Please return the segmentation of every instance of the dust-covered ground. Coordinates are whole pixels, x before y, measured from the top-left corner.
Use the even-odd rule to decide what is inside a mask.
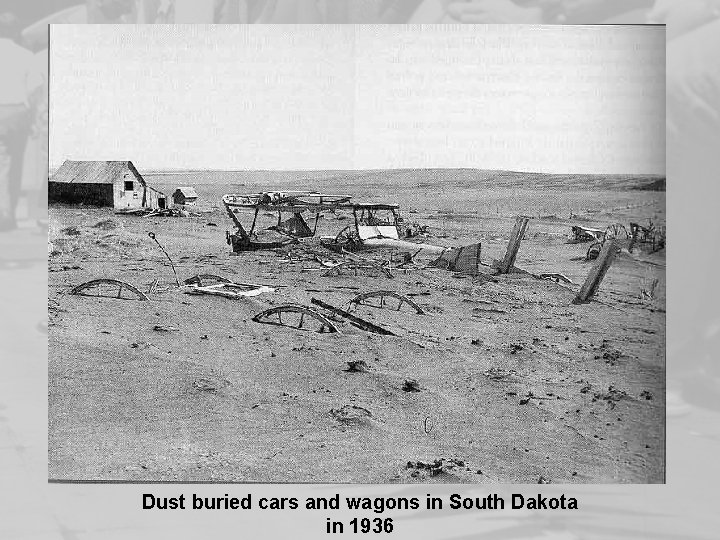
[[[665,194],[653,178],[548,176],[463,170],[344,173],[196,173],[145,176],[150,184],[170,194],[177,185],[195,185],[202,199],[197,213],[185,218],[116,216],[111,209],[60,207],[50,208],[49,277],[49,471],[50,479],[179,480],[282,482],[662,482],[664,478],[665,255],[644,250],[618,254],[594,302],[578,305],[570,303],[593,263],[583,260],[589,244],[566,244],[570,224],[602,228],[615,222],[665,223]],[[313,189],[355,196],[359,201],[398,202],[405,221],[427,225],[431,236],[419,240],[446,246],[482,242],[482,263],[502,258],[517,214],[533,216],[515,265],[532,273],[561,272],[575,283],[566,287],[522,274],[498,276],[495,282],[427,267],[427,256],[392,271],[394,278],[363,272],[324,277],[327,268],[309,254],[336,261],[340,258],[310,240],[296,248],[233,255],[224,238],[232,223],[220,207],[220,194],[272,189]],[[410,295],[427,313],[358,307],[355,314],[395,332],[395,337],[369,333],[339,321],[340,333],[320,333],[252,322],[253,315],[270,307],[291,303],[309,305],[312,297],[345,309],[356,294],[382,289]],[[171,266],[147,233],[153,232],[175,262],[181,280],[199,273],[219,274],[237,282],[266,284],[276,291],[243,300],[191,295],[176,287]],[[70,295],[73,286],[98,277],[123,280],[146,292],[159,280],[149,302]],[[320,220],[321,234],[337,232],[352,221],[340,212]],[[393,252],[380,249],[362,256],[387,259]],[[365,363],[359,372],[347,367],[360,359]]]

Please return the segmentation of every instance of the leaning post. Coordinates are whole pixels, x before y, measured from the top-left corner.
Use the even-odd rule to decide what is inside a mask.
[[[616,254],[616,247],[614,239],[608,239],[603,245],[594,265],[577,295],[572,302],[578,304],[586,302],[595,295],[600,285]]]
[[[500,274],[506,274],[512,271],[520,245],[525,233],[530,218],[527,216],[517,216],[515,224],[508,243],[505,255],[498,268]]]

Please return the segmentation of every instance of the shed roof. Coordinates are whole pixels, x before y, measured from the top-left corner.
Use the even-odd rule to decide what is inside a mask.
[[[76,161],[66,160],[50,179],[52,182],[75,183],[102,184],[112,184],[117,180],[121,180],[128,171],[132,173],[138,181],[145,185],[144,180],[131,161]]]
[[[186,198],[197,198],[198,194],[197,193],[193,187],[178,187],[175,192],[174,194],[181,193]]]

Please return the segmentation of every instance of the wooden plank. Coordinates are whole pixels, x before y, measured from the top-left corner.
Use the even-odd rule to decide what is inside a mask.
[[[525,233],[530,218],[526,216],[518,216],[509,241],[507,247],[505,255],[498,268],[500,274],[506,274],[512,271],[520,245]]]
[[[597,259],[594,265],[577,295],[573,301],[574,304],[584,303],[591,299],[596,293],[600,285],[616,254],[617,249],[614,240],[610,239],[605,242]]]

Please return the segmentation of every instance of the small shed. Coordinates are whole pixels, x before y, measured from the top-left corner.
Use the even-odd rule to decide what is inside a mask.
[[[167,206],[164,194],[148,186],[131,161],[76,161],[66,160],[50,179],[48,186],[49,203],[57,202],[69,204],[81,204],[112,207],[116,209],[163,208]]]
[[[193,187],[178,187],[175,191],[172,196],[174,204],[179,205],[192,205],[196,204],[197,199],[198,195]]]

